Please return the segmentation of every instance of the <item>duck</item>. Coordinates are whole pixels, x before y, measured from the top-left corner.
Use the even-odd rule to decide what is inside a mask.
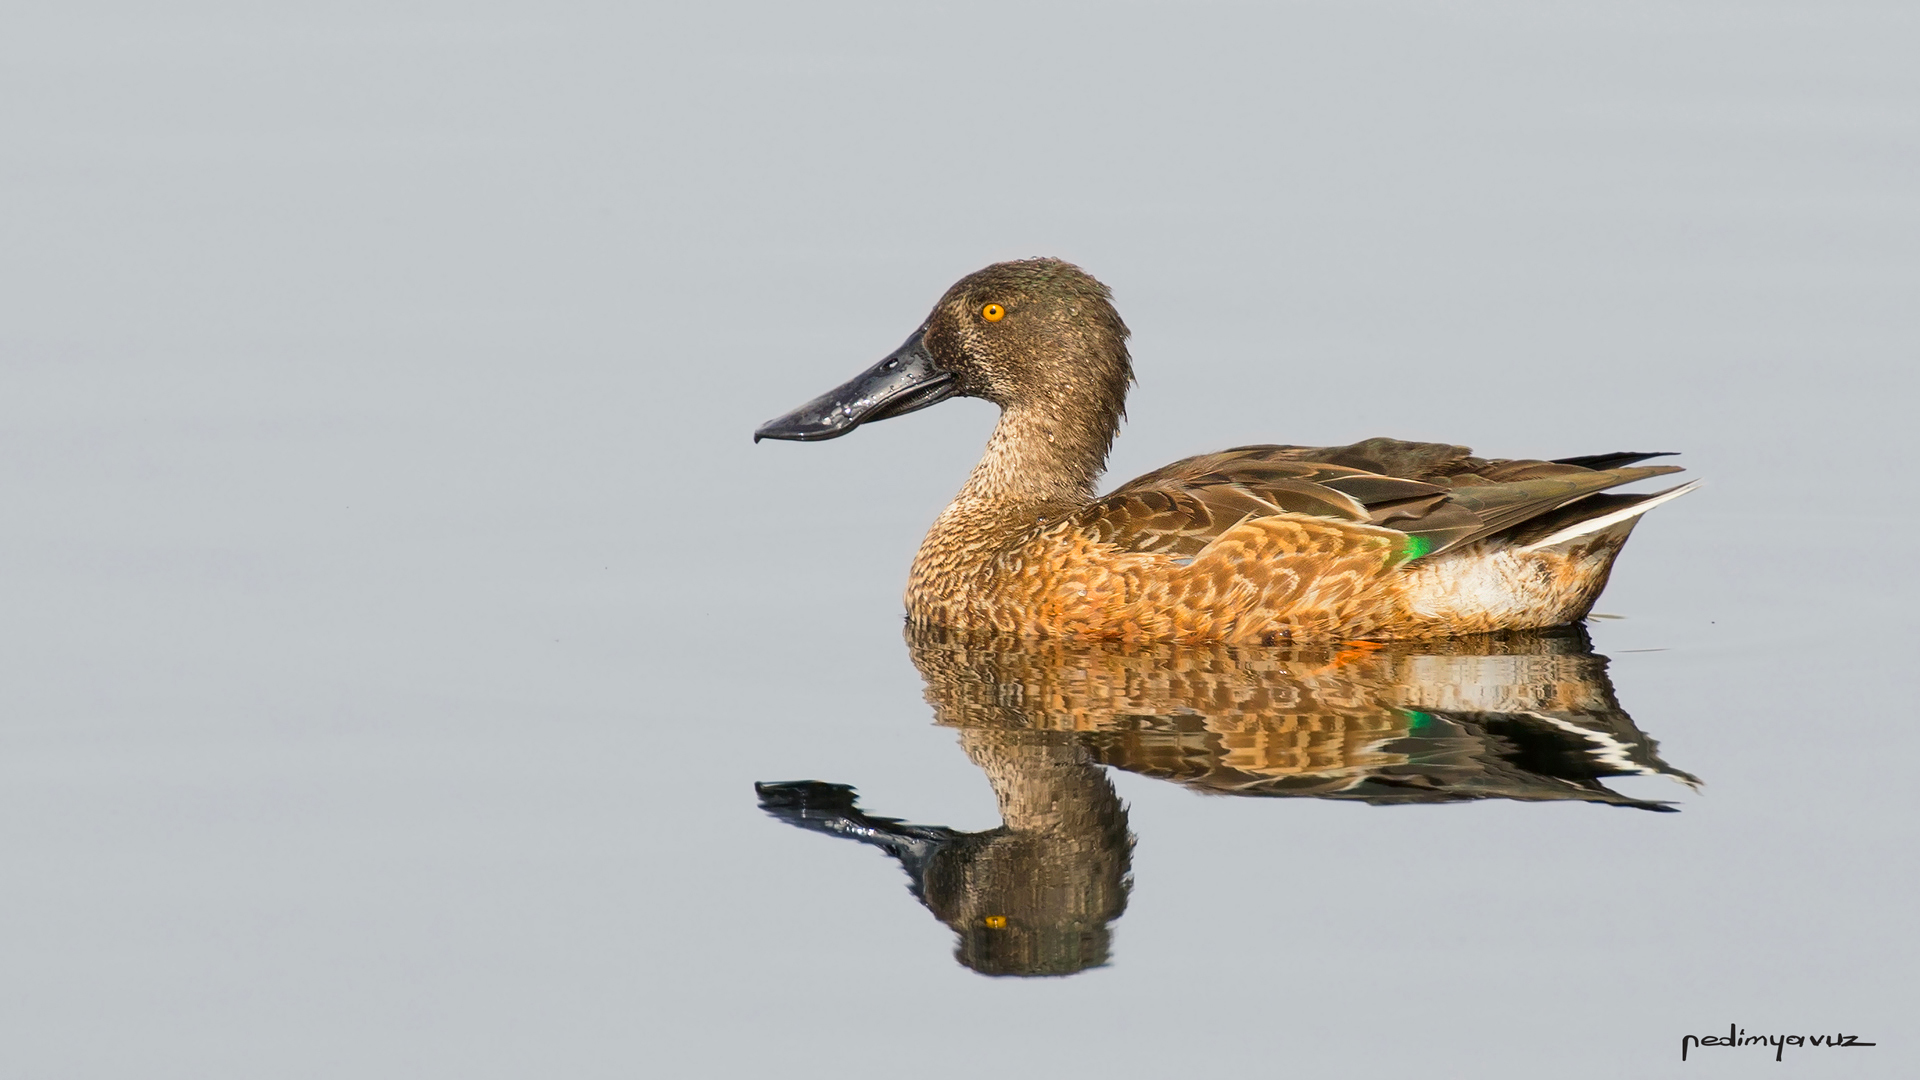
[[[1256,644],[1319,640],[1377,642],[1549,628],[1579,623],[1591,612],[1629,535],[1644,513],[1695,488],[1697,481],[1649,493],[1618,493],[1612,489],[1682,469],[1668,464],[1639,464],[1670,452],[1614,452],[1545,459],[1481,458],[1465,446],[1377,437],[1342,446],[1248,445],[1182,459],[1097,495],[1134,377],[1126,327],[1105,284],[1069,261],[1043,257],[994,263],[953,283],[903,344],[853,379],[756,429],[753,440],[820,441],[962,396],[992,401],[1001,413],[979,463],[924,537],[909,574],[904,604],[909,624],[1043,637]]]

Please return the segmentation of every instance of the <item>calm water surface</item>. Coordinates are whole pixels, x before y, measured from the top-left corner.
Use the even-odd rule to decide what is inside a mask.
[[[1915,611],[1905,540],[1920,531],[1908,458],[1920,344],[1920,25],[1910,4],[1096,6],[611,8],[502,3],[261,11],[211,4],[45,8],[0,36],[0,867],[0,1075],[11,1077],[1185,1076],[1189,1075],[1915,1076]],[[751,445],[753,426],[884,356],[953,279],[995,258],[1067,256],[1114,286],[1140,374],[1112,474],[1251,441],[1335,445],[1374,435],[1466,442],[1494,457],[1675,449],[1703,488],[1647,517],[1585,632],[1385,649],[1105,649],[903,634],[899,596],[914,547],[985,443],[991,408],[958,401],[820,445]],[[1850,1032],[1880,1045],[1853,1049],[1679,1048],[1732,1023],[1757,1034]]]

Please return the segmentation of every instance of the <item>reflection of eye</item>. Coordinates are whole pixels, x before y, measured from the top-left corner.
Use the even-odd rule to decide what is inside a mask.
[[[1005,927],[1007,923],[1007,917],[1000,915],[990,915],[984,917],[983,922],[986,927],[992,929],[1000,929]],[[989,310],[997,311],[1001,310],[994,306],[989,305]]]
[[[981,315],[986,321],[993,322],[1001,321],[1005,314],[1005,309],[999,304],[987,304],[981,310]]]

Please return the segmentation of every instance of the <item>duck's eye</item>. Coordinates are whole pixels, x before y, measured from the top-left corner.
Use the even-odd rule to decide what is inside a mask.
[[[992,322],[1000,321],[1005,316],[1005,310],[1001,305],[989,303],[981,309],[981,317],[987,321]]]

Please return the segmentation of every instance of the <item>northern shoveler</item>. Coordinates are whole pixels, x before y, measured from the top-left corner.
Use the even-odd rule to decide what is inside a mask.
[[[1124,326],[1104,285],[1069,262],[1038,258],[991,265],[955,283],[903,345],[853,380],[759,428],[754,437],[807,441],[840,437],[863,423],[903,415],[953,396],[984,397],[1003,411],[982,459],[922,542],[911,573],[905,604],[914,624],[1020,633],[1158,640],[1265,642],[1303,638],[1424,638],[1568,624],[1586,617],[1640,514],[1693,488],[1690,483],[1651,494],[1599,494],[1615,487],[1680,469],[1634,463],[1664,454],[1624,452],[1541,460],[1482,460],[1460,446],[1376,438],[1341,447],[1247,446],[1177,461],[1096,498],[1094,487],[1119,426],[1132,373]]]

